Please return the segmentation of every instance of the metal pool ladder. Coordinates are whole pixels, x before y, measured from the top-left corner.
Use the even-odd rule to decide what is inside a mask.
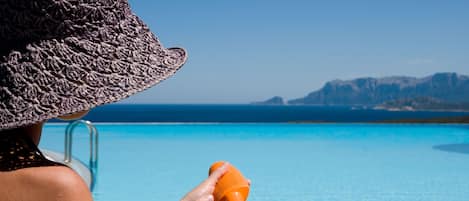
[[[72,135],[74,130],[78,125],[83,124],[87,127],[89,132],[90,138],[90,154],[88,167],[90,171],[91,175],[91,183],[90,188],[92,191],[96,183],[98,166],[98,132],[96,128],[90,121],[82,120],[72,121],[66,128],[65,135],[65,145],[64,162],[68,165],[72,163]]]

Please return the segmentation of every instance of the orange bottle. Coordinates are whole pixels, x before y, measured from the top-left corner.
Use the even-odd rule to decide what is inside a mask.
[[[219,179],[217,183],[214,191],[214,195],[215,201],[246,201],[249,193],[249,187],[248,180],[244,178],[240,171],[238,170],[230,164],[226,173]],[[213,164],[210,169],[209,174],[210,174],[225,163],[221,161]]]

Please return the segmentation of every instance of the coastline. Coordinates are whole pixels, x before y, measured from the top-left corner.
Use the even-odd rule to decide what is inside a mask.
[[[430,124],[434,123],[443,124],[469,124],[469,116],[465,116],[461,117],[452,117],[438,118],[418,119],[407,119],[389,120],[379,121],[376,123],[428,123]]]
[[[467,109],[416,109],[412,107],[403,107],[405,108],[397,107],[385,107],[377,106],[370,109],[378,110],[381,110],[393,112],[404,112],[402,111],[409,112],[469,112],[469,110]]]
[[[406,118],[390,120],[369,121],[357,122],[344,122],[322,121],[295,121],[289,122],[287,123],[308,124],[325,124],[332,123],[332,124],[336,123],[357,124],[361,124],[365,123],[372,124],[469,124],[469,116],[463,116],[461,117],[453,117],[431,118]]]

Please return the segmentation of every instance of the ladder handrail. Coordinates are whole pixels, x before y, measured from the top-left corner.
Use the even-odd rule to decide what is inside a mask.
[[[87,126],[90,136],[90,155],[89,166],[91,173],[92,180],[90,188],[93,189],[96,182],[96,178],[98,167],[98,132],[96,128],[90,121],[82,120],[72,121],[66,128],[65,139],[65,145],[64,162],[69,165],[72,161],[72,135],[74,130],[79,124],[83,124]]]

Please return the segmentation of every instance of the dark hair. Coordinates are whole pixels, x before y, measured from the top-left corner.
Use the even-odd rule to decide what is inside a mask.
[[[31,125],[27,125],[29,126],[19,127],[15,128],[6,130],[0,130],[0,136],[3,135],[7,135],[16,134],[14,135],[22,134],[26,132],[26,128]]]

